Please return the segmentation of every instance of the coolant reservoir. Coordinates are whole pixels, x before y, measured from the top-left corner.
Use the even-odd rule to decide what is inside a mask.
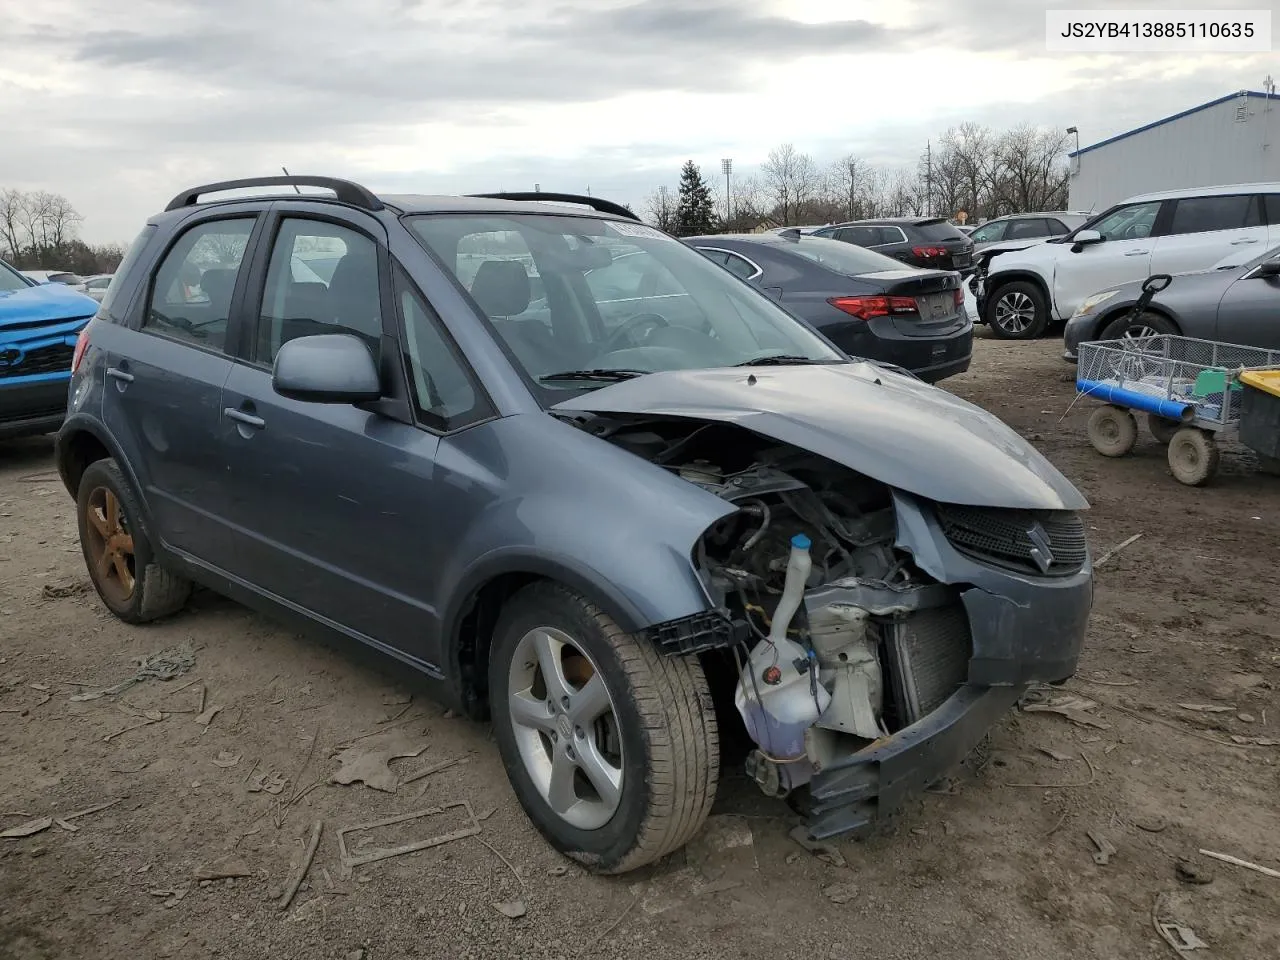
[[[809,539],[802,534],[793,538],[783,594],[775,611],[769,637],[755,646],[739,679],[735,695],[735,704],[750,735],[770,760],[802,759],[805,754],[804,733],[820,716],[830,703],[830,694],[818,680],[815,662],[811,661],[806,649],[786,636],[790,623],[802,600],[807,576],[811,567]]]

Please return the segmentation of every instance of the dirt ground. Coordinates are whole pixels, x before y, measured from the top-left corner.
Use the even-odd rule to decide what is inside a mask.
[[[1072,370],[1058,360],[1059,343],[1011,344],[982,340],[973,371],[947,385],[1013,424],[1083,489],[1093,505],[1089,530],[1096,558],[1138,533],[1142,535],[1098,570],[1095,609],[1080,675],[1054,694],[1088,698],[1078,722],[1053,713],[1021,712],[1009,717],[949,785],[914,802],[898,823],[872,838],[838,844],[839,865],[802,850],[788,837],[790,813],[727,769],[710,827],[688,850],[637,874],[597,879],[559,858],[527,823],[509,788],[488,729],[444,714],[392,663],[297,638],[228,601],[202,594],[183,615],[142,629],[109,618],[89,587],[77,544],[72,505],[56,479],[48,441],[0,448],[0,832],[44,816],[65,819],[22,839],[0,839],[0,958],[186,958],[615,957],[924,958],[1153,958],[1174,956],[1152,919],[1181,923],[1208,946],[1188,956],[1246,960],[1280,957],[1280,879],[1205,858],[1202,847],[1280,869],[1280,628],[1276,619],[1280,479],[1258,475],[1245,451],[1228,452],[1217,484],[1195,491],[1172,481],[1160,446],[1146,437],[1129,459],[1104,460],[1084,440],[1087,401],[1073,406]],[[341,873],[338,829],[463,800],[479,819],[480,834]],[[389,762],[400,778],[455,758],[463,761],[391,792],[329,782],[340,746],[378,730],[355,747],[401,739],[419,754]],[[172,680],[144,679],[118,694],[72,700],[132,677],[139,658],[189,643],[195,664]],[[374,832],[372,848],[437,836],[463,827],[466,813],[456,809]],[[306,881],[286,911],[277,904],[318,820],[324,829]],[[1207,883],[1187,883],[1176,872],[1181,858]],[[1091,835],[1114,848],[1101,864]],[[111,801],[115,804],[69,821],[65,816]],[[246,875],[201,881],[202,873]]]

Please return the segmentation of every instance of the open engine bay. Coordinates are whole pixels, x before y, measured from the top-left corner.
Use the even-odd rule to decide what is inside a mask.
[[[747,759],[748,772],[768,795],[784,796],[807,783],[815,771],[913,724],[938,707],[965,682],[972,649],[968,620],[957,586],[942,583],[919,568],[911,553],[898,546],[894,496],[888,486],[823,458],[722,423],[653,419],[594,424],[605,438],[664,467],[739,508],[711,527],[697,544],[694,560],[710,596],[739,626],[746,624],[746,642],[732,646],[740,669],[734,703],[756,746]]]

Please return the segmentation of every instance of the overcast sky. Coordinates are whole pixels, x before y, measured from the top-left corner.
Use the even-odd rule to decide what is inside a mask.
[[[1280,73],[1274,54],[1078,56],[1046,53],[1044,9],[1121,6],[1087,0],[526,0],[44,0],[5,4],[0,85],[0,186],[62,192],[86,218],[81,233],[90,241],[127,241],[175,192],[196,183],[289,170],[356,177],[375,189],[437,193],[506,189],[587,190],[643,208],[645,196],[661,183],[675,184],[680,164],[691,157],[719,180],[720,157],[734,157],[736,172],[749,173],[777,143],[790,142],[824,162],[851,152],[885,166],[910,162],[947,127],[969,119],[1002,128],[1023,121],[1079,128],[1082,146],[1241,88],[1259,89],[1267,72]],[[1273,7],[1276,0],[1125,0],[1128,9]]]

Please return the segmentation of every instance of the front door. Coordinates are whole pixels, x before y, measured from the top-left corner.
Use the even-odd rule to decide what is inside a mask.
[[[1145,279],[1150,273],[1152,251],[1156,243],[1152,236],[1161,207],[1161,200],[1122,206],[1090,228],[1102,233],[1103,241],[1082,246],[1078,251],[1066,243],[1060,247],[1054,267],[1053,299],[1058,317],[1069,318],[1087,297],[1117,284]]]
[[[152,519],[153,534],[168,546],[224,570],[231,566],[231,538],[226,528],[225,470],[219,435],[221,392],[233,366],[227,341],[229,322],[242,298],[237,294],[245,253],[258,219],[256,214],[201,220],[181,233],[162,258],[141,298],[140,308],[129,324],[101,324],[94,340],[108,355],[103,417],[134,473]]]
[[[282,397],[272,389],[271,363],[282,344],[295,337],[319,333],[349,333],[363,339],[389,378],[402,358],[381,356],[398,324],[384,229],[374,218],[352,213],[340,222],[311,215],[305,203],[280,202],[269,256],[256,273],[263,278],[256,327],[242,342],[242,357],[227,380],[221,403],[233,511],[237,521],[237,572],[254,588],[358,637],[399,651],[430,669],[440,663],[434,573],[455,532],[439,503],[447,496],[448,478],[437,462],[441,437],[413,422],[352,405],[303,402]],[[430,363],[448,364],[448,350],[432,345]]]

